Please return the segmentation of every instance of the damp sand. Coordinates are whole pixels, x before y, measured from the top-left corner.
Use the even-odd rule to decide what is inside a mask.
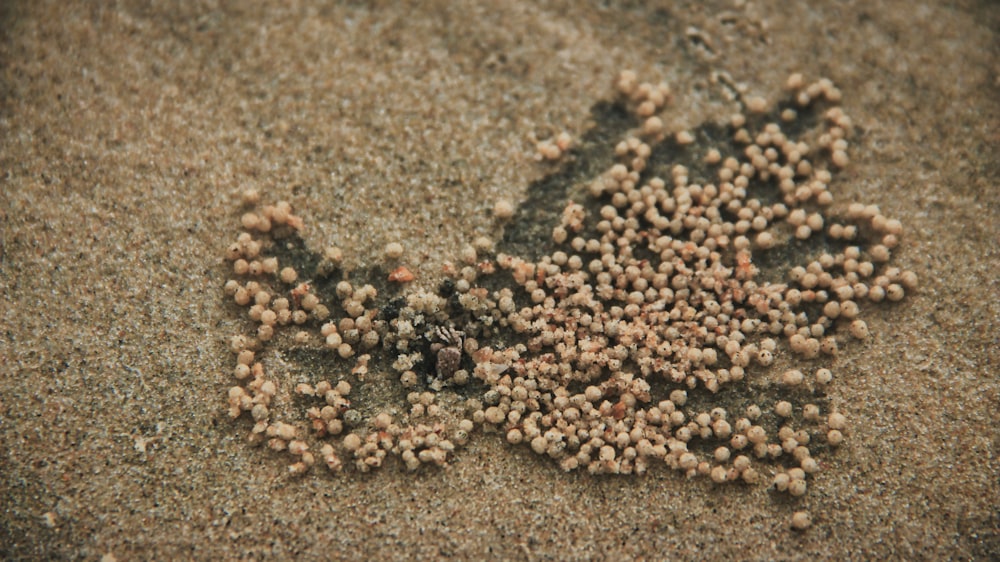
[[[986,2],[920,3],[889,1],[790,6],[780,3],[678,3],[666,9],[506,3],[501,8],[452,3],[410,9],[308,4],[158,7],[14,2],[2,8],[0,139],[0,288],[0,434],[3,440],[0,554],[5,558],[395,558],[814,558],[983,559],[1000,550],[997,347],[998,191],[998,7]],[[595,106],[610,97],[610,80],[624,67],[670,83],[677,97],[663,117],[684,128],[724,120],[734,109],[717,84],[725,72],[752,92],[775,100],[790,71],[831,78],[844,94],[844,109],[856,122],[850,167],[834,179],[839,200],[875,203],[907,228],[894,263],[916,271],[922,283],[917,295],[869,316],[870,341],[845,347],[836,360],[837,398],[853,420],[848,441],[824,462],[806,497],[793,500],[758,487],[717,487],[662,469],[637,479],[570,474],[497,436],[479,436],[445,469],[289,477],[284,457],[245,445],[244,432],[225,413],[232,357],[225,342],[243,326],[222,296],[225,245],[239,222],[238,192],[248,187],[293,203],[310,227],[304,239],[317,250],[334,239],[359,273],[378,267],[386,242],[401,240],[420,254],[413,268],[419,282],[433,288],[461,245],[480,235],[502,235],[491,215],[495,200],[534,201],[554,167],[535,163],[533,139],[585,132]],[[801,508],[811,512],[814,525],[804,533],[789,531],[790,515]]]

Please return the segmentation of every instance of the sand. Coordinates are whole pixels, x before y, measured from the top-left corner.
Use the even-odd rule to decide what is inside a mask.
[[[435,559],[987,559],[1000,553],[999,339],[1000,203],[1000,6],[990,2],[677,2],[665,8],[526,2],[393,4],[278,2],[99,3],[5,2],[0,11],[0,436],[1,557],[5,559]],[[680,128],[723,120],[735,109],[714,78],[726,73],[753,93],[777,100],[788,73],[830,77],[844,93],[843,107],[856,123],[851,166],[834,181],[837,199],[877,204],[907,228],[895,263],[918,272],[922,288],[899,305],[872,308],[870,341],[845,347],[832,365],[839,375],[835,399],[853,420],[846,445],[822,458],[823,469],[801,500],[777,496],[763,486],[718,488],[659,469],[642,478],[573,475],[491,435],[478,435],[449,468],[406,473],[397,466],[370,474],[288,476],[286,457],[245,444],[246,422],[233,422],[224,413],[232,359],[225,340],[246,326],[220,290],[229,272],[222,251],[238,230],[240,190],[255,187],[270,201],[287,198],[307,222],[304,240],[314,250],[335,241],[357,273],[379,271],[385,243],[402,240],[421,285],[435,287],[445,262],[476,235],[503,236],[490,211],[498,198],[519,204],[536,196],[531,185],[559,167],[535,163],[532,138],[587,131],[591,107],[611,97],[610,79],[623,67],[674,86],[675,99],[664,118]],[[810,510],[815,524],[805,533],[789,531],[790,513]]]

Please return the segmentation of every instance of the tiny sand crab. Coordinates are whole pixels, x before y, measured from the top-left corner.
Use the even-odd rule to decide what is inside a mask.
[[[436,371],[434,375],[429,375],[428,380],[429,385],[435,390],[440,390],[444,384],[459,368],[462,357],[462,350],[464,333],[452,327],[446,327],[438,326],[432,333],[432,337],[440,340],[431,344],[431,350],[436,356]]]

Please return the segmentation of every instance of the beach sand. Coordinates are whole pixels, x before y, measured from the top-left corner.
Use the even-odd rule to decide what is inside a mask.
[[[639,3],[525,2],[317,3],[289,2],[5,2],[0,9],[0,325],[0,558],[9,559],[630,559],[988,559],[1000,555],[1000,350],[1000,101],[1000,4],[983,1],[676,2],[659,9]],[[717,81],[725,72],[750,93],[778,100],[790,72],[833,79],[855,124],[850,166],[834,179],[836,201],[874,203],[905,226],[893,263],[919,274],[921,289],[898,304],[869,308],[870,340],[845,346],[830,366],[838,375],[832,399],[852,420],[846,444],[821,457],[822,469],[802,499],[773,494],[764,485],[719,487],[660,468],[642,477],[570,475],[528,451],[479,432],[448,468],[405,473],[398,463],[369,474],[330,474],[322,466],[299,478],[287,475],[287,456],[245,444],[248,423],[225,415],[233,359],[226,342],[246,324],[221,290],[231,268],[222,255],[239,230],[241,190],[257,188],[267,202],[287,199],[308,224],[302,238],[315,251],[336,242],[358,279],[381,270],[385,243],[402,240],[419,286],[436,288],[445,263],[476,236],[503,237],[492,206],[502,198],[521,205],[560,166],[535,162],[533,141],[566,131],[580,139],[593,123],[592,108],[612,96],[611,79],[628,67],[644,80],[669,82],[675,98],[663,115],[672,128],[726,121],[735,108]],[[790,514],[809,510],[814,524],[805,533],[789,530]]]

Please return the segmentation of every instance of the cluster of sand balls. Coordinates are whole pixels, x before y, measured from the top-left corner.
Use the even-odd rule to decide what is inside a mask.
[[[671,98],[669,86],[641,83],[627,70],[614,83],[619,102],[637,117],[636,129],[612,148],[618,161],[566,206],[551,236],[556,250],[534,261],[493,251],[492,241],[481,238],[463,249],[448,281],[437,292],[415,289],[391,305],[376,306],[378,290],[341,280],[330,295],[319,295],[265,249],[303,226],[286,202],[243,215],[244,232],[227,251],[237,278],[226,282],[226,293],[248,310],[256,332],[232,338],[237,384],[229,392],[231,416],[248,412],[255,422],[250,439],[295,456],[291,471],[301,473],[315,463],[314,449],[331,470],[341,470],[344,455],[364,472],[397,455],[408,469],[443,464],[477,431],[501,434],[507,441],[550,458],[566,470],[584,469],[595,474],[642,474],[657,464],[720,484],[769,482],[775,491],[801,496],[821,466],[812,453],[841,444],[850,427],[846,415],[830,405],[826,390],[836,377],[822,362],[848,340],[869,337],[862,313],[870,303],[900,300],[917,286],[916,275],[888,264],[903,227],[871,204],[836,205],[830,186],[834,171],[847,165],[851,121],[838,105],[841,93],[825,78],[809,84],[798,73],[788,79],[789,98],[772,110],[763,98],[747,98],[728,124],[729,141],[695,156],[710,175],[697,181],[688,166],[656,162],[657,147],[666,144],[693,152],[696,134],[670,128],[658,114]],[[323,345],[356,364],[338,380],[297,385],[295,392],[316,402],[301,422],[276,421],[269,408],[280,390],[255,357],[279,329],[294,326],[295,345]],[[362,382],[372,358],[409,392],[406,405],[390,404],[367,420],[351,409],[349,377]],[[757,264],[774,252],[804,262],[765,279]],[[343,253],[331,247],[314,274],[325,276],[339,267]],[[762,389],[762,399],[721,391],[732,385]],[[799,113],[819,115],[815,125],[802,125]],[[401,244],[386,250],[392,261],[403,256]],[[513,215],[509,204],[497,205],[499,219]],[[391,281],[412,281],[408,270]]]

